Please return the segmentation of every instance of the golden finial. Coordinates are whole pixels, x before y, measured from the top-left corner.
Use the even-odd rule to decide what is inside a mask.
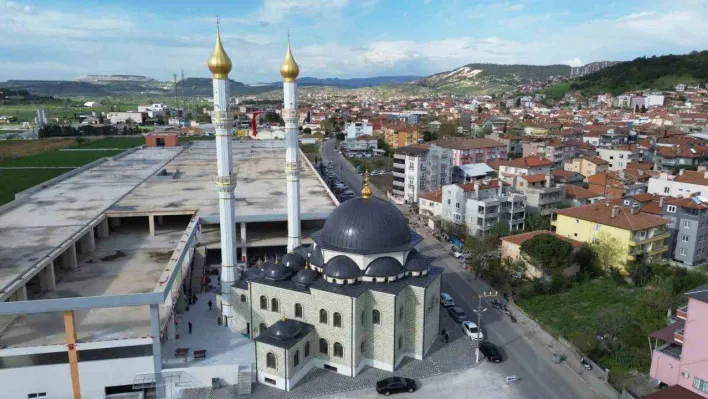
[[[291,50],[289,31],[288,33],[288,45],[285,59],[281,65],[280,70],[281,75],[285,82],[295,82],[299,74],[299,68],[293,57]]]
[[[208,67],[213,75],[213,79],[228,79],[228,75],[232,68],[232,64],[222,45],[220,34],[220,21],[217,16],[217,35],[215,48],[208,60]]]
[[[305,262],[305,268],[306,270],[309,269],[309,260],[308,258]]]
[[[365,199],[367,199],[371,198],[372,194],[371,190],[369,186],[369,176],[368,167],[365,171],[364,184],[361,193],[361,197]]]

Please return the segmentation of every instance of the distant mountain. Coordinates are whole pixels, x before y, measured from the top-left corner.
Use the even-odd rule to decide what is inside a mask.
[[[135,75],[85,75],[79,77],[75,79],[75,81],[84,82],[95,82],[93,83],[104,82],[156,82],[156,80],[145,76]]]
[[[579,67],[571,67],[570,78],[577,78],[593,73],[597,72],[605,68],[615,65],[619,63],[618,61],[601,61],[597,62],[593,62]]]
[[[458,92],[469,92],[502,91],[526,82],[537,80],[545,80],[552,76],[569,76],[571,69],[569,65],[549,65],[545,66],[527,65],[474,64],[469,64],[454,70],[435,74],[412,82],[409,84],[447,91]]]
[[[177,87],[179,91],[184,86],[185,95],[188,96],[211,97],[213,94],[213,85],[212,78],[187,78],[183,81],[177,81]],[[236,81],[230,79],[230,89],[232,95],[257,94],[269,91],[274,89],[274,87],[264,86],[252,86]],[[175,85],[171,85],[171,91]]]
[[[297,82],[299,86],[329,86],[343,88],[356,88],[371,87],[385,85],[394,85],[406,83],[420,78],[422,76],[406,75],[401,76],[382,76],[366,78],[351,78],[347,79],[333,78],[326,78],[304,77],[298,78]],[[266,86],[279,87],[283,83],[279,81],[277,82],[261,83],[253,86]]]
[[[676,84],[680,83],[689,84],[708,84],[708,50],[699,52],[695,51],[687,55],[673,55],[645,57],[641,57],[632,61],[622,62],[599,71],[582,77],[571,83],[570,89],[583,91],[589,93],[609,92],[615,94],[619,94],[627,91],[643,89],[673,90]]]

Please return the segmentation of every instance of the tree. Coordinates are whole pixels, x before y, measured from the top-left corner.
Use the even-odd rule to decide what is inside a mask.
[[[344,141],[345,140],[345,136],[344,133],[338,132],[340,133],[336,133],[336,138],[338,142]]]
[[[524,223],[525,225],[524,231],[534,231],[548,229],[550,226],[550,217],[545,217],[539,214],[527,212]]]
[[[266,112],[263,116],[264,121],[267,123],[276,124],[280,124],[280,125],[284,124],[284,121],[280,115],[274,112]]]
[[[636,103],[635,108],[634,112],[636,113],[639,113],[639,105],[637,104]]]
[[[589,245],[585,244],[578,248],[575,252],[573,262],[579,266],[579,273],[587,273],[589,277],[595,277],[601,275],[597,267],[598,259],[597,261],[597,256],[593,249]]]
[[[477,110],[478,114],[484,113],[483,112],[484,108],[480,105],[478,105]]]
[[[647,111],[646,105],[643,104],[640,111],[642,113],[646,113]]]
[[[621,262],[622,257],[625,252],[620,242],[613,236],[605,232],[601,232],[596,238],[596,241],[591,246],[597,256],[598,261],[603,271],[608,273],[613,268],[617,267]]]
[[[577,108],[577,110],[582,110],[582,104],[580,103],[578,103]]]
[[[423,138],[425,142],[427,142],[437,140],[438,136],[437,133],[432,132],[428,131],[425,131],[423,134]]]
[[[561,239],[551,234],[540,234],[524,242],[520,247],[522,256],[529,263],[538,267],[546,271],[551,271],[555,274],[560,272],[571,265],[573,260],[573,247],[569,242]]]
[[[455,136],[457,132],[456,126],[454,124],[448,123],[442,123],[438,131],[438,135],[441,137],[451,136]]]
[[[211,118],[208,114],[204,113],[203,113],[196,115],[195,119],[198,123],[207,124],[207,123],[211,123]]]

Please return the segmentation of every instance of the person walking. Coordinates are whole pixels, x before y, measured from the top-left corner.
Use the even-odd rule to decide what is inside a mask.
[[[213,310],[212,309],[212,305],[213,305],[211,300],[209,300],[208,303],[209,311]]]
[[[192,324],[190,320],[188,323],[188,330],[189,334],[192,334]]]

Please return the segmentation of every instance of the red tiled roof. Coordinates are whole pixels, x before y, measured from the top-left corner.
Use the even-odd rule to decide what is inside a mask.
[[[533,174],[529,175],[523,175],[520,177],[530,183],[533,183],[544,182],[546,178],[546,174]]]
[[[506,147],[506,144],[491,139],[485,138],[464,139],[456,138],[448,138],[444,139],[440,139],[433,142],[435,144],[441,147],[452,149],[463,150],[499,147]]]
[[[515,235],[504,237],[500,240],[513,243],[517,245],[521,245],[525,242],[539,235],[552,235],[562,240],[570,243],[574,247],[579,247],[583,245],[583,243],[557,234],[553,232],[546,230],[536,230],[538,231],[533,231]]]
[[[644,397],[643,399],[705,399],[704,397],[680,385],[674,385]]]
[[[641,213],[632,214],[630,209],[628,209],[617,205],[618,212],[617,216],[612,217],[612,211],[615,206],[611,206],[611,202],[601,202],[573,208],[564,209],[556,211],[557,214],[605,225],[616,227],[625,230],[635,231],[655,227],[666,225],[667,221],[661,217],[640,212]]]
[[[701,171],[697,171],[681,170],[678,176],[675,177],[674,181],[678,182],[685,183],[700,185],[704,185],[708,186],[708,176],[706,176],[707,172]]]
[[[648,170],[652,170],[653,166],[652,164],[635,162],[631,162],[626,165],[626,169],[635,169]]]
[[[438,191],[420,194],[419,193],[419,197],[425,199],[429,201],[440,202],[442,202],[442,190],[438,190]]]
[[[566,185],[566,198],[586,199],[590,198],[594,198],[598,197],[602,195],[584,188],[576,185]]]
[[[475,183],[480,185],[479,189],[481,190],[485,189],[498,188],[500,180],[498,179],[493,179],[486,181],[484,180],[476,182],[472,182],[463,184],[456,184],[460,187],[466,192],[474,191]],[[503,185],[508,186],[511,184],[504,182],[503,181]]]
[[[582,159],[587,160],[587,161],[596,165],[610,164],[609,163],[609,162],[602,159],[598,157],[592,156],[583,156],[579,158]]]
[[[520,158],[504,162],[502,165],[505,166],[520,168],[527,168],[543,166],[551,166],[553,163],[549,160],[543,157],[539,156],[528,156],[526,157]]]
[[[667,204],[675,205],[688,208],[701,210],[708,209],[708,202],[701,201],[699,200],[698,202],[694,201],[693,197],[689,197],[687,198],[683,198],[667,201]]]

